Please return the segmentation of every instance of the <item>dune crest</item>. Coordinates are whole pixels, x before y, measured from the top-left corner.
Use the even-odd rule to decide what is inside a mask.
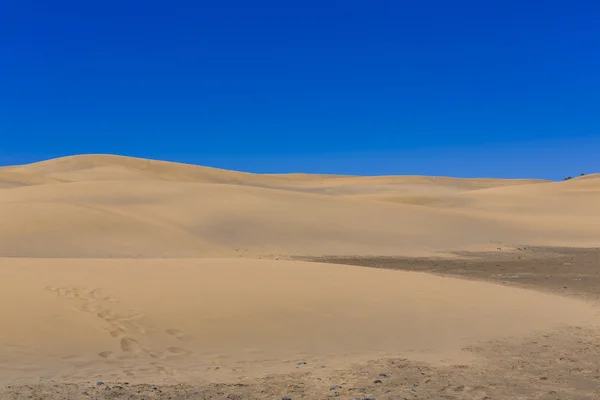
[[[411,184],[409,183],[430,185],[437,184],[466,189],[545,182],[543,180],[523,179],[463,178],[412,176],[355,176],[294,173],[286,174],[256,174],[181,163],[122,156],[97,154],[99,155],[80,155],[63,157],[24,165],[0,168],[0,172],[4,170],[39,176],[61,178],[65,181],[127,180],[152,179],[184,182],[244,184],[252,185],[257,183],[279,185],[307,184],[321,186],[340,186],[355,185],[362,182],[372,185]]]

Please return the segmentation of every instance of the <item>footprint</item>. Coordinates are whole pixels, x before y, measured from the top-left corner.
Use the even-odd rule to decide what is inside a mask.
[[[186,334],[182,331],[178,329],[168,329],[167,328],[166,333],[173,336],[177,339],[183,342],[189,342],[192,338],[192,336]]]
[[[163,360],[174,360],[186,357],[192,354],[192,351],[187,350],[177,347],[170,347],[163,351],[156,353],[149,353],[151,357],[156,359]]]
[[[101,298],[100,289],[85,289],[81,292],[86,296],[81,296],[85,298],[99,299]]]
[[[127,337],[125,337],[121,339],[120,344],[121,350],[126,353],[138,353],[142,351],[141,347],[138,342],[134,339]]]
[[[109,333],[112,338],[116,338],[126,333],[125,332],[123,329],[119,328],[115,330],[114,330]]]
[[[137,331],[140,335],[145,336],[147,333],[152,331],[152,329],[137,323],[131,322],[128,323],[128,324],[132,330]]]
[[[108,310],[104,310],[97,313],[97,317],[109,321],[115,320],[116,318],[114,311]]]
[[[166,351],[170,354],[167,355],[167,359],[174,358],[179,358],[188,356],[192,354],[192,351],[187,350],[177,347],[170,347]]]
[[[129,312],[120,314],[116,314],[115,318],[120,321],[129,321],[141,318],[143,315],[143,313],[139,311],[131,311]]]
[[[59,297],[64,298],[75,298],[73,289],[65,288],[58,288],[57,291]]]
[[[81,310],[85,312],[92,313],[97,313],[100,309],[100,307],[98,305],[88,302],[86,303],[85,303],[81,306]]]
[[[112,310],[105,309],[97,313],[97,317],[98,317],[107,321],[129,322],[139,318],[143,316],[142,312],[133,311],[131,312],[119,313]]]
[[[163,366],[156,366],[156,371],[160,373],[168,371],[167,370],[167,368]]]
[[[164,376],[174,376],[175,372],[173,369],[160,363],[156,362],[152,362],[149,364],[155,367],[155,372],[160,374]]]
[[[114,353],[110,351],[102,351],[104,352],[100,352],[98,355],[103,358],[108,360],[114,358]]]

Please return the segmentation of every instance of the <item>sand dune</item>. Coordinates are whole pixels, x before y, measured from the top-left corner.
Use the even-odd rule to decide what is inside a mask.
[[[31,186],[5,190],[0,199],[0,216],[3,222],[0,228],[0,256],[20,257],[202,257],[252,255],[277,255],[281,256],[370,254],[391,255],[412,254],[461,249],[498,242],[542,244],[567,243],[575,236],[583,244],[597,239],[600,225],[593,225],[596,217],[587,217],[583,208],[578,208],[578,215],[589,223],[589,231],[582,231],[579,226],[559,226],[549,229],[546,215],[541,213],[538,221],[533,214],[525,225],[514,213],[486,213],[480,208],[471,207],[476,210],[431,208],[411,205],[368,202],[338,197],[243,186],[152,181],[130,182],[84,182],[47,186]],[[518,207],[507,200],[502,200],[495,208]],[[560,222],[563,215],[557,212],[555,220]],[[460,235],[453,234],[458,227],[461,231]],[[494,203],[482,202],[492,207]]]
[[[512,229],[517,242],[525,243],[595,247],[599,241],[593,237],[598,234],[597,228],[600,223],[600,175],[591,176],[566,181],[491,187],[474,190],[436,193],[423,191],[404,194],[382,194],[359,196],[353,196],[357,199],[405,204],[415,204],[427,206],[438,210],[467,212],[472,218],[493,220],[506,229]]]
[[[112,156],[78,156],[0,170],[0,174],[27,177],[22,183],[31,183],[34,176],[41,184],[10,188],[0,194],[0,238],[0,256],[25,257],[199,257],[254,255],[290,256],[336,254],[420,254],[489,245],[494,242],[523,243],[546,245],[595,245],[600,235],[600,213],[593,179],[554,183],[542,181],[421,177],[356,177],[292,175],[258,175],[180,164]],[[573,191],[584,184],[591,192]],[[566,217],[573,222],[565,225]]]
[[[62,185],[58,188],[43,186],[10,189],[0,199],[0,214],[2,218],[0,252],[3,256],[36,257],[192,257],[253,255],[370,254],[395,254],[412,249],[440,249],[486,242],[489,238],[500,239],[501,228],[493,228],[489,223],[450,211],[425,209],[421,207],[363,203],[336,197],[269,189],[218,184],[197,184],[166,182],[82,182]],[[457,225],[463,226],[465,234],[459,237],[450,234]],[[479,240],[482,234],[487,236],[483,242]]]
[[[301,358],[333,364],[401,353],[427,359],[461,358],[461,347],[473,341],[549,329],[561,324],[597,323],[595,310],[583,302],[505,287],[411,273],[257,258],[332,255],[440,255],[454,250],[507,248],[510,244],[600,246],[600,176],[588,176],[563,182],[406,176],[366,177],[297,174],[261,175],[173,163],[114,156],[99,155],[70,157],[28,165],[0,168],[0,268],[5,278],[0,283],[0,366],[4,382],[29,382],[44,378],[75,382],[91,378],[187,380],[202,374],[206,379],[221,379],[213,373],[215,365],[223,366],[222,379],[289,370]]]

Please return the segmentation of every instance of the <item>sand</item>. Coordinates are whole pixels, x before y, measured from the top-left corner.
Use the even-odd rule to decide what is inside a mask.
[[[0,394],[12,398],[97,398],[99,389],[87,389],[96,380],[144,385],[158,383],[182,398],[215,398],[214,384],[244,384],[243,398],[272,398],[292,391],[284,383],[301,372],[309,375],[292,378],[307,383],[308,376],[321,382],[311,390],[295,390],[300,397],[321,398],[321,385],[344,376],[357,385],[363,367],[391,368],[390,360],[408,358],[412,368],[451,368],[454,364],[480,366],[484,351],[468,351],[479,343],[515,342],[534,335],[548,335],[577,327],[594,333],[600,319],[594,299],[546,293],[499,282],[483,282],[415,272],[349,266],[351,257],[421,257],[460,260],[467,251],[481,250],[516,254],[522,246],[600,247],[600,176],[587,176],[562,182],[406,176],[368,177],[294,174],[260,175],[173,163],[104,155],[66,157],[28,165],[0,168],[0,306]],[[319,264],[298,259],[329,261]],[[271,389],[260,393],[260,384]]]
[[[578,179],[558,183],[538,181],[420,177],[349,177],[294,175],[264,176],[178,164],[110,156],[80,156],[23,166],[0,169],[0,175],[26,186],[6,188],[0,192],[0,257],[78,257],[103,258],[144,257],[149,258],[328,255],[428,255],[449,250],[495,248],[494,242],[560,246],[595,246],[600,236],[600,178]],[[19,183],[14,176],[26,177]],[[413,204],[420,198],[424,204]]]

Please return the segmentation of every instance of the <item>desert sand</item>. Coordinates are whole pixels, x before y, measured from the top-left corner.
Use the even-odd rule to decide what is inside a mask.
[[[516,255],[526,246],[597,248],[600,244],[600,175],[590,175],[563,182],[408,176],[363,177],[301,174],[261,175],[167,162],[106,155],[84,155],[0,169],[0,394],[6,398],[154,398],[170,391],[175,398],[275,398],[295,393],[297,398],[361,398],[376,392],[379,398],[412,398],[418,390],[379,385],[353,393],[327,387],[343,380],[346,390],[374,372],[367,368],[389,371],[401,358],[406,377],[413,373],[415,382],[426,374],[450,381],[457,378],[442,368],[476,366],[482,383],[499,371],[482,368],[483,358],[502,356],[484,349],[505,345],[503,352],[515,359],[531,337],[549,338],[557,332],[570,332],[547,347],[578,346],[573,329],[592,344],[600,322],[600,311],[594,298],[538,285],[519,287],[504,279],[434,270],[402,271],[376,259],[423,259],[428,266],[446,260],[459,263],[469,251]],[[500,389],[489,382],[468,395],[459,390],[451,398],[481,398]],[[581,388],[584,399],[597,394],[592,384]],[[241,385],[245,391],[226,394],[227,385]],[[302,389],[290,389],[289,379],[301,382]],[[103,381],[115,388],[108,392],[94,382]],[[542,398],[530,390],[523,398]],[[568,389],[566,381],[556,387]]]

